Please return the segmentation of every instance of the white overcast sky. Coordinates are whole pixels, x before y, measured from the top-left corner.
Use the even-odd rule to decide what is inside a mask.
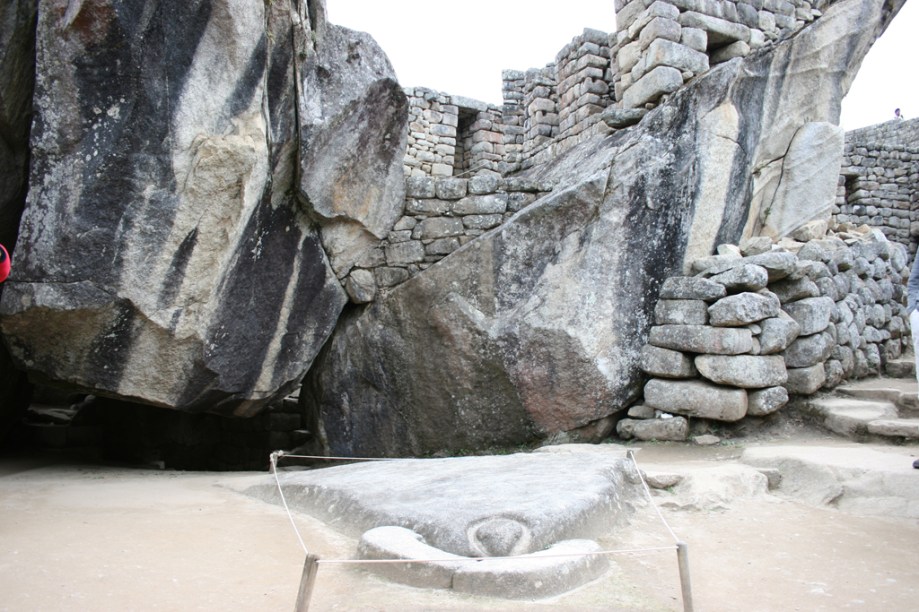
[[[542,8],[546,4],[525,0],[461,0],[454,2],[435,2],[429,0],[327,0],[328,19],[333,23],[370,33],[387,53],[403,86],[422,86],[495,104],[501,104],[501,70],[506,69],[525,70],[552,62],[559,50],[586,27],[611,32],[615,30],[613,0],[566,0],[553,11]],[[870,51],[843,105],[841,125],[848,130],[892,119],[894,108],[900,107],[908,119],[919,115],[919,0],[913,0],[905,5],[887,31]]]

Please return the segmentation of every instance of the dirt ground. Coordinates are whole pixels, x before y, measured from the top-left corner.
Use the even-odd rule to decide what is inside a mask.
[[[266,475],[249,473],[194,473],[118,467],[63,453],[0,458],[0,610],[288,610],[294,608],[305,555],[283,509],[236,492]],[[663,508],[664,518],[688,545],[695,610],[916,610],[919,605],[919,524],[918,520],[857,516],[767,495],[736,499],[718,509],[684,510]],[[513,602],[412,588],[387,582],[353,566],[321,564],[310,610],[682,610],[676,552],[668,551],[613,556],[613,570],[600,579],[564,596],[545,600]],[[672,540],[649,504],[638,508],[627,527],[599,538],[606,549],[627,549],[670,545]],[[658,464],[732,462],[740,451],[736,446],[699,447],[648,445],[637,454],[646,471]],[[353,557],[356,541],[335,532],[309,516],[295,514],[295,521],[310,550],[326,560]],[[918,449],[889,447],[909,462]]]

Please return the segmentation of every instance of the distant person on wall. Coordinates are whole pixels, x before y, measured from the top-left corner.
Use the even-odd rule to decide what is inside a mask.
[[[0,243],[0,283],[6,280],[10,272],[11,267],[10,258],[8,253],[4,246]]]
[[[900,120],[904,119],[900,108],[896,108],[895,111],[895,119]]]

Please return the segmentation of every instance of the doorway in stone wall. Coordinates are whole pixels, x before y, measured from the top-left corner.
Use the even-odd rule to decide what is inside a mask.
[[[472,168],[472,128],[478,117],[478,111],[474,109],[462,107],[458,107],[458,122],[457,127],[453,169],[453,176],[461,176],[467,174]]]

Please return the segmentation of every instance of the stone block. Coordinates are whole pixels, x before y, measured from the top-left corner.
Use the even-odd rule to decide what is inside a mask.
[[[777,299],[757,293],[745,292],[733,295],[722,298],[709,307],[709,321],[711,325],[721,327],[733,327],[740,326],[777,316],[780,310],[780,304]]]
[[[688,439],[689,433],[689,424],[686,418],[678,417],[669,418],[643,419],[623,419],[618,422],[616,428],[617,434],[624,439],[635,439],[645,441],[655,440],[660,441],[684,441]]]
[[[436,197],[442,200],[457,200],[466,196],[468,188],[468,183],[467,179],[455,178],[449,178],[447,179],[440,179],[435,182]]]
[[[508,195],[505,193],[498,193],[489,195],[477,195],[465,197],[455,202],[451,208],[452,213],[456,215],[472,215],[495,214],[503,214],[507,209]]]
[[[655,307],[655,324],[660,325],[704,325],[708,323],[708,304],[702,300],[676,300],[660,299]]]
[[[685,28],[695,28],[704,30],[708,34],[709,47],[714,48],[731,44],[736,41],[750,42],[750,28],[739,23],[734,23],[726,20],[692,11],[687,11],[680,14],[678,21]]]
[[[780,356],[764,356],[742,355],[731,356],[717,355],[700,355],[695,358],[695,365],[701,375],[707,379],[715,383],[738,387],[755,389],[775,386],[784,384],[787,379],[785,360]]]
[[[786,304],[807,298],[819,297],[821,295],[818,286],[809,278],[793,279],[785,279],[776,282],[769,285],[769,289],[778,296],[782,304]],[[830,282],[832,285],[831,279],[824,279]]]
[[[447,213],[450,209],[450,201],[439,199],[413,199],[406,200],[405,207],[405,213],[413,215],[423,215],[427,216],[434,215],[441,215]]]
[[[799,368],[808,367],[827,360],[836,346],[836,341],[830,333],[825,332],[808,336],[802,336],[796,339],[785,351],[785,360],[788,368]]]
[[[682,28],[677,20],[661,17],[655,17],[643,28],[638,37],[641,48],[648,48],[654,41],[659,39],[680,42]]]
[[[423,244],[419,241],[415,240],[396,244],[392,244],[384,248],[387,264],[390,266],[399,266],[422,262],[425,254]]]
[[[820,389],[826,380],[826,375],[823,361],[812,366],[804,368],[787,368],[788,378],[785,387],[789,394],[800,395],[811,395]]]
[[[435,198],[435,191],[434,180],[429,177],[408,177],[405,182],[407,198]]]
[[[451,217],[434,217],[425,219],[421,223],[421,239],[426,240],[462,235],[464,228],[462,219]]]
[[[738,57],[745,57],[750,53],[751,48],[748,42],[740,40],[717,49],[711,55],[711,64],[717,64],[722,63]]]
[[[468,193],[474,195],[481,195],[493,193],[497,191],[500,180],[499,176],[491,174],[481,174],[473,177],[468,180]]]
[[[378,267],[373,270],[375,280],[378,286],[388,288],[398,285],[407,280],[410,276],[407,269],[399,267]]]
[[[653,407],[642,404],[637,404],[632,406],[628,409],[627,416],[634,419],[654,419],[656,411]]]
[[[761,331],[758,337],[761,355],[768,355],[778,353],[785,350],[799,336],[800,328],[797,322],[781,310],[778,316],[766,319],[760,322]]]
[[[698,353],[735,355],[749,352],[752,348],[752,334],[749,329],[737,328],[720,328],[701,325],[664,325],[651,327],[649,342],[655,346],[674,350]]]
[[[684,415],[726,421],[738,421],[746,415],[748,402],[746,390],[724,387],[701,381],[675,381],[659,379],[652,379],[644,387],[645,403],[662,411]]]
[[[764,416],[775,412],[788,403],[789,396],[787,389],[781,386],[772,387],[748,392],[748,405],[747,416]]]
[[[759,265],[765,268],[769,276],[769,281],[773,282],[786,277],[796,270],[797,258],[794,253],[779,251],[771,251],[745,257],[745,263]]]
[[[659,297],[663,299],[680,299],[714,301],[727,295],[727,291],[724,286],[707,279],[695,277],[669,277],[663,283]]]
[[[806,336],[818,333],[826,329],[830,322],[831,315],[835,304],[833,300],[827,297],[816,297],[803,299],[783,305],[783,310],[793,318],[800,325],[800,335]]]
[[[434,240],[430,243],[424,246],[424,250],[426,255],[444,256],[450,254],[461,246],[459,239],[455,237],[448,237]]]
[[[664,39],[657,39],[652,42],[646,51],[643,61],[644,72],[649,72],[659,66],[670,66],[681,71],[688,71],[694,74],[700,74],[706,72],[709,68],[709,58],[705,53],[694,50],[689,47],[673,41]]]
[[[640,357],[640,367],[645,373],[662,378],[691,378],[697,374],[692,358],[681,352],[649,345],[643,346]]]
[[[691,49],[704,53],[707,49],[708,39],[707,34],[703,29],[683,27],[682,26],[680,42]]]
[[[729,290],[757,291],[766,287],[768,283],[768,274],[764,267],[751,264],[743,264],[721,273],[715,275],[709,278],[712,282],[716,282],[723,285]]]
[[[370,270],[356,269],[351,272],[346,279],[344,287],[351,301],[357,304],[363,304],[371,302],[375,298],[377,290],[376,282],[373,274]]]
[[[682,86],[683,82],[681,71],[675,68],[666,66],[659,66],[649,71],[624,92],[622,103],[625,108],[635,108],[640,107],[649,102],[655,101],[662,95],[674,92]]]
[[[462,218],[463,226],[469,229],[490,229],[499,225],[503,222],[503,215],[499,214],[492,214],[488,215],[467,215]]]

